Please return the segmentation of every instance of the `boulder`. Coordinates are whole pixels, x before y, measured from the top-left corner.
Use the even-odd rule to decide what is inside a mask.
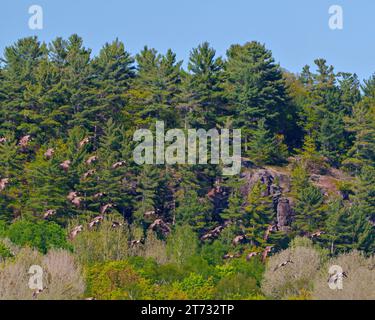
[[[284,231],[288,231],[290,228],[293,218],[293,212],[289,199],[283,197],[279,199],[277,207],[277,222],[279,230]]]

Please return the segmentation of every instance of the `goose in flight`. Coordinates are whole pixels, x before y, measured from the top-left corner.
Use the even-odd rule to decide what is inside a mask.
[[[88,137],[79,142],[79,148],[81,148],[90,142],[90,138]]]
[[[119,161],[121,162],[117,162],[112,165],[112,169],[116,169],[125,165],[127,163],[124,161]]]
[[[107,210],[111,208],[113,208],[114,205],[110,203],[108,204],[107,204],[101,207],[100,209],[100,213],[102,214],[106,213]]]
[[[70,240],[74,240],[77,235],[81,232],[83,231],[83,226],[81,225],[74,227],[69,236]]]
[[[104,220],[104,217],[102,216],[98,216],[96,217],[90,222],[88,226],[90,228],[88,229],[92,229],[95,226],[97,225]]]
[[[53,148],[49,148],[44,154],[44,157],[48,159],[51,159],[54,153],[55,152]]]
[[[29,135],[25,135],[27,136],[23,136],[19,141],[18,145],[22,147],[27,147],[31,139],[30,140],[31,136]]]
[[[263,252],[262,255],[262,262],[265,262],[268,255],[272,250],[273,248],[273,246],[267,246]]]
[[[71,162],[70,160],[66,160],[60,164],[60,166],[64,171],[68,171],[70,167],[71,163]]]
[[[276,266],[273,271],[276,272],[277,270],[286,266],[289,264],[293,264],[294,262],[292,260],[288,260],[286,261],[281,263]]]
[[[4,179],[0,179],[0,192],[4,190],[9,183],[9,178],[2,178]]]
[[[252,252],[248,254],[247,253],[246,260],[249,261],[254,257],[260,254],[260,252]]]
[[[56,214],[56,210],[55,210],[52,209],[48,210],[44,213],[43,218],[45,219],[49,218],[49,217],[54,215]]]
[[[331,274],[327,282],[329,283],[333,283],[336,284],[339,279],[348,278],[348,276],[347,272],[343,271],[344,272],[337,272],[332,275]]]
[[[86,164],[90,165],[91,164],[97,161],[98,159],[98,157],[96,156],[92,156],[90,157],[86,160]]]

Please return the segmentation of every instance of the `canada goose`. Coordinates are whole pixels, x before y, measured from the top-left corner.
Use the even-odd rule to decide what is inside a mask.
[[[279,269],[286,266],[287,265],[291,263],[293,264],[294,262],[292,260],[288,260],[279,264],[274,268],[274,272],[275,272]]]
[[[85,173],[84,172],[83,178],[85,179],[93,175],[96,171],[97,170],[93,169],[91,170],[90,170]]]
[[[45,290],[49,288],[41,288],[43,289],[38,289],[33,292],[32,297],[33,299],[37,299],[38,295],[40,294]]]
[[[232,242],[232,244],[236,246],[242,243],[246,240],[246,236],[242,235],[235,237]]]
[[[69,167],[70,169],[71,162],[70,160],[66,160],[60,164],[60,166],[64,171],[68,171]]]
[[[348,278],[348,274],[345,272],[337,272],[332,275],[331,274],[327,282],[330,283],[332,283],[336,284],[339,279]]]
[[[107,204],[101,207],[100,209],[100,213],[102,214],[106,213],[106,211],[114,206],[114,205],[110,203],[108,204]]]
[[[68,200],[71,201],[78,196],[77,192],[72,191],[71,193],[70,191],[67,197]]]
[[[246,257],[246,260],[248,261],[252,260],[250,259],[260,254],[260,252],[253,252],[249,253]]]
[[[133,240],[131,241],[130,242],[130,246],[133,247],[134,247],[142,243],[142,240]]]
[[[100,193],[96,193],[93,197],[95,199],[97,199],[103,197],[105,194],[101,192]]]
[[[56,210],[51,209],[49,210],[48,210],[44,213],[43,218],[46,219],[51,216],[52,216],[56,214]]]
[[[98,225],[102,220],[103,222],[104,217],[103,216],[99,216],[97,217],[96,217],[90,222],[88,226],[89,226],[89,229],[91,229],[95,226]]]
[[[48,159],[51,159],[54,153],[55,152],[53,148],[49,148],[44,154],[44,157]]]
[[[29,135],[25,135],[27,136],[23,136],[19,141],[18,145],[22,147],[27,147],[31,139],[30,138],[31,136]]]
[[[170,233],[171,230],[167,223],[166,223],[161,219],[157,219],[150,225],[149,229],[154,230],[159,229],[163,234],[167,234]]]
[[[264,236],[264,240],[266,240],[267,241],[271,232],[277,231],[277,225],[269,225],[267,229]]]
[[[201,238],[202,241],[215,238],[216,237],[218,237],[224,228],[223,226],[219,226],[217,227],[216,227],[212,230],[203,235]]]
[[[0,180],[0,192],[4,190],[9,183],[10,179],[9,181],[9,178],[4,178]]]
[[[274,246],[267,246],[263,252],[262,255],[262,262],[266,262],[265,261],[269,253],[272,251],[273,247]]]
[[[78,208],[82,205],[81,204],[82,198],[80,197],[76,197],[70,202]]]
[[[241,256],[241,254],[239,253],[235,253],[237,254],[225,254],[223,257],[224,260],[232,259],[236,258],[240,258]]]
[[[323,231],[318,231],[310,235],[310,237],[311,239],[320,237],[322,235],[326,233]]]
[[[119,168],[120,167],[125,165],[127,163],[124,161],[119,161],[121,162],[117,162],[112,165],[112,168],[115,169]]]
[[[79,233],[83,231],[83,226],[81,225],[74,227],[69,236],[70,240],[74,240],[74,239]]]
[[[115,221],[113,222],[112,223],[112,228],[115,228],[123,226],[123,224],[119,222]]]
[[[79,142],[79,148],[81,148],[90,142],[90,138],[86,137],[88,138],[86,138]]]
[[[92,156],[90,157],[86,160],[86,164],[90,165],[91,164],[97,161],[98,159],[98,157],[96,156]]]

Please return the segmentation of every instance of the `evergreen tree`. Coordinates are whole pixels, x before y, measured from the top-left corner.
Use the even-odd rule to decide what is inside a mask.
[[[189,102],[192,106],[193,115],[190,121],[194,121],[191,125],[198,127],[213,128],[217,126],[217,123],[220,117],[223,113],[223,62],[221,58],[215,58],[216,51],[207,44],[209,43],[205,42],[191,51],[188,65],[188,69],[192,75],[189,79],[189,83],[187,84],[191,92],[191,98]]]
[[[265,46],[257,42],[251,42],[244,45],[233,45],[227,52],[228,59],[225,66],[226,76],[226,91],[230,104],[234,109],[234,113],[236,117],[236,125],[243,129],[243,133],[247,139],[250,135],[252,129],[256,128],[259,120],[264,119],[266,124],[272,133],[282,132],[282,128],[280,127],[281,115],[284,111],[288,99],[286,91],[286,86],[279,65],[275,64],[272,54]]]
[[[265,127],[265,121],[260,119],[257,129],[252,131],[251,139],[248,145],[248,154],[250,158],[254,163],[258,165],[267,164],[279,164],[285,161],[287,154],[287,147],[283,144],[282,137],[273,135],[270,130]]]

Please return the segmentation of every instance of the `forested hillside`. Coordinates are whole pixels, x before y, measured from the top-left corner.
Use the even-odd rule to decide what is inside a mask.
[[[362,82],[355,74],[340,72],[321,58],[308,63],[299,74],[290,73],[275,62],[271,52],[263,44],[256,42],[230,46],[225,57],[219,57],[207,42],[191,50],[188,63],[179,62],[172,50],[162,53],[147,47],[137,54],[130,54],[119,40],[105,44],[97,56],[93,56],[79,36],[73,35],[67,39],[58,38],[47,45],[34,37],[21,39],[5,49],[0,70],[0,280],[0,298],[73,299],[92,297],[98,299],[247,299],[374,298],[375,204],[375,76]],[[239,175],[223,176],[223,165],[137,165],[133,158],[133,134],[138,129],[155,130],[155,121],[164,121],[166,128],[242,129],[242,170]],[[347,273],[348,287],[339,293],[325,288],[330,264],[341,264]],[[46,291],[34,293],[27,288],[27,268],[32,264],[41,264],[46,271]],[[18,273],[25,269],[24,279]]]

